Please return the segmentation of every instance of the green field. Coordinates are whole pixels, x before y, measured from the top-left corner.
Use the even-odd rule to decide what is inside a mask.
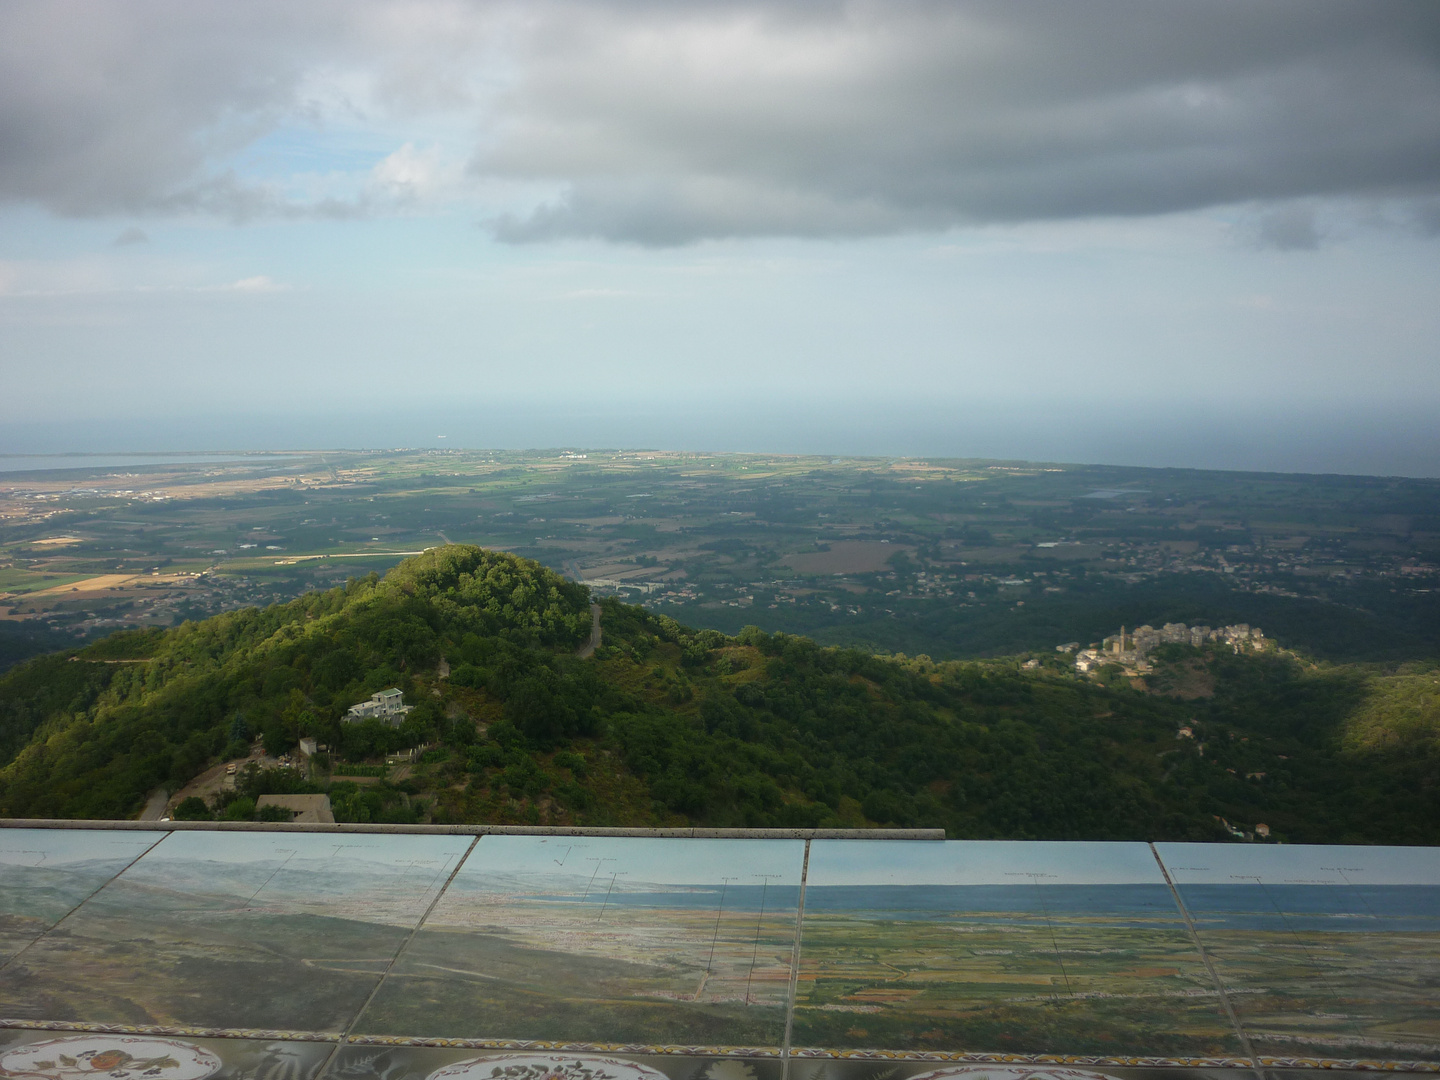
[[[21,595],[37,591],[71,584],[94,575],[86,573],[56,574],[39,571],[20,569],[13,567],[0,567],[0,592],[8,592]]]
[[[1223,1013],[1215,987],[1178,919],[1142,925],[1116,917],[1056,913],[1048,920],[1026,913],[976,920],[956,911],[930,919],[807,915],[795,1021],[795,1043],[812,1046],[879,1046],[915,1050],[954,1049],[985,1053],[1046,1053],[1062,1045],[1068,1054],[1235,1057],[1243,1051]]]

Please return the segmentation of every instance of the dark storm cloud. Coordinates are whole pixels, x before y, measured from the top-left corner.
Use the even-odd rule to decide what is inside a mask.
[[[332,198],[299,205],[216,168],[219,158],[306,107],[304,88],[316,72],[346,71],[403,116],[458,110],[477,135],[471,177],[540,182],[559,194],[536,209],[498,217],[495,232],[512,242],[578,236],[653,244],[750,235],[846,236],[1078,216],[1160,214],[1222,204],[1359,196],[1413,203],[1417,223],[1440,190],[1440,5],[1433,0],[1086,0],[975,0],[971,2],[541,3],[522,5],[154,5],[6,6],[0,16],[0,194],[75,214],[144,209],[224,214],[233,218],[303,214],[351,216],[375,208]],[[1283,208],[1261,222],[1262,241],[1303,248],[1320,237]]]

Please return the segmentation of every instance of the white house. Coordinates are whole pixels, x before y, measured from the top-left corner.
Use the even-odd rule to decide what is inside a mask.
[[[360,703],[351,707],[342,719],[346,722],[357,722],[371,718],[379,719],[394,727],[398,727],[414,706],[403,705],[403,692],[397,688],[390,688],[373,694],[369,701]]]

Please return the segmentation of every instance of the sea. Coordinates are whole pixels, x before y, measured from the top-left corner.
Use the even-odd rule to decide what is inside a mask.
[[[1153,925],[1156,920],[1180,920],[1181,916],[1170,888],[1162,884],[1088,885],[950,885],[811,886],[805,892],[806,915],[838,915],[882,921],[970,920],[1031,923],[1036,919],[1104,919],[1110,925]],[[1394,933],[1399,932],[1440,932],[1440,886],[1268,884],[1183,885],[1181,893],[1193,919],[1201,926],[1242,930]],[[681,891],[591,891],[583,903],[714,911],[722,906],[722,889],[717,885]],[[737,885],[724,889],[724,911],[759,911],[763,895],[759,886]],[[777,885],[764,890],[765,911],[794,910],[798,900],[798,887]],[[577,897],[557,895],[535,898],[576,903]]]
[[[40,455],[12,455],[0,454],[0,474],[17,473],[126,468],[181,464],[199,466],[224,463],[249,462],[259,465],[270,463],[282,463],[296,456],[292,454],[228,454],[179,453],[150,455],[140,454],[96,455],[70,454]]]

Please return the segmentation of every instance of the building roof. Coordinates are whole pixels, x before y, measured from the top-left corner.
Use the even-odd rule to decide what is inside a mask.
[[[335,823],[328,794],[293,794],[291,795],[261,795],[256,802],[257,809],[272,806],[291,811],[295,813],[294,821],[298,823]]]

